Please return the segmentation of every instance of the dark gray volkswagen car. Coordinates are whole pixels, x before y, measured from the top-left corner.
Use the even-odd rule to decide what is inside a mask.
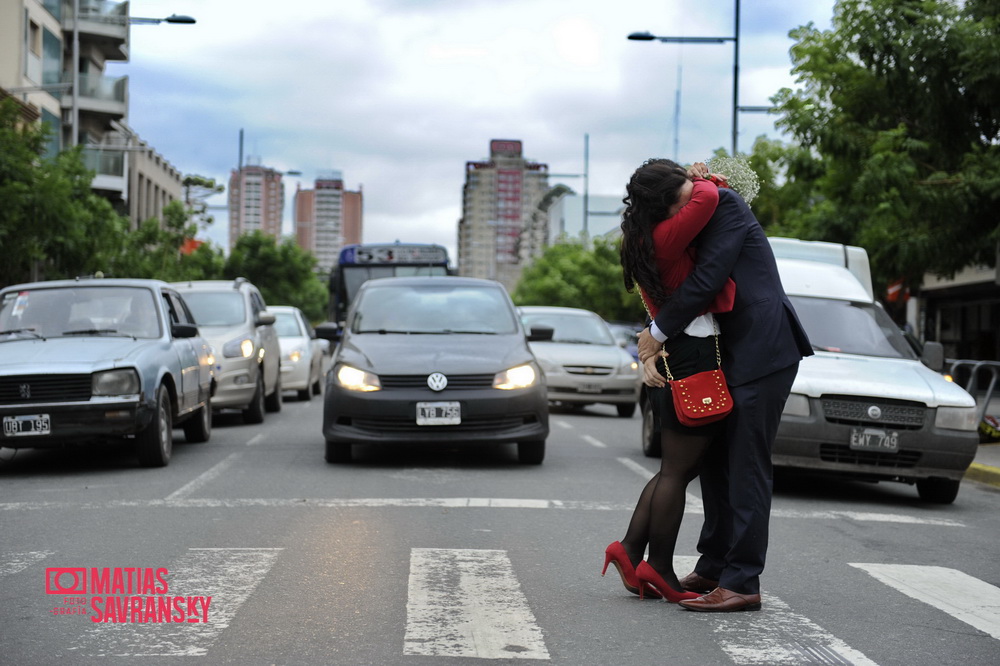
[[[528,336],[505,289],[497,281],[443,276],[420,278],[390,278],[370,280],[361,287],[349,312],[343,332],[331,324],[317,326],[317,334],[338,343],[327,375],[323,425],[327,462],[350,462],[353,444],[384,443],[516,444],[521,463],[541,464],[549,430],[545,378],[526,342],[551,336],[551,329],[541,329]]]

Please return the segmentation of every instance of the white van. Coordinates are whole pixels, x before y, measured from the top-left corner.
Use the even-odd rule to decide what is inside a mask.
[[[782,416],[772,454],[773,465],[874,481],[892,480],[916,485],[921,500],[949,504],[956,498],[963,475],[974,458],[978,445],[978,412],[973,397],[943,376],[943,347],[934,341],[925,343],[920,357],[874,297],[867,252],[859,247],[784,238],[770,238],[783,286],[811,340],[816,354],[803,359]],[[644,390],[639,400],[643,416],[642,447],[647,456],[660,456],[660,435],[654,429],[651,409]]]
[[[978,445],[978,412],[973,397],[943,376],[943,349],[938,342],[926,342],[920,358],[874,297],[867,254],[862,247],[772,237],[771,242],[784,288],[814,346],[815,354],[803,360],[784,411],[772,455],[774,466],[814,470],[876,481],[889,480],[915,484],[922,500],[949,504],[956,498],[962,477],[975,456]]]

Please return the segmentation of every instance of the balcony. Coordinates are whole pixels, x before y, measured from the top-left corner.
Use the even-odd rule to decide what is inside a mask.
[[[74,20],[71,7],[64,7],[62,11],[62,25],[65,32],[71,33],[77,23],[82,47],[96,49],[107,61],[128,61],[129,27],[128,18],[129,2],[112,2],[108,0],[80,0],[78,22]]]
[[[85,146],[83,150],[83,160],[86,168],[96,173],[91,185],[93,189],[119,193],[123,198],[127,190],[127,175],[125,171],[125,149],[102,148],[91,146]]]
[[[128,107],[128,76],[108,77],[90,74],[79,74],[78,104],[81,113],[91,113],[107,116],[108,121],[122,118],[126,116]],[[61,100],[62,108],[67,109],[72,108],[72,95],[63,95]],[[62,80],[72,82],[72,74],[64,74]]]

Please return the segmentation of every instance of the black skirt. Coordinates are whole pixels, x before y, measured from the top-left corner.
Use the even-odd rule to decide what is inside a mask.
[[[683,333],[677,337],[668,340],[663,344],[669,356],[667,360],[673,379],[680,379],[701,372],[715,370],[718,366],[715,337],[694,337]],[[725,419],[703,426],[691,427],[681,424],[677,418],[669,385],[662,388],[646,387],[650,400],[654,417],[654,423],[657,430],[667,430],[693,436],[714,436],[724,427]],[[666,379],[663,357],[659,357],[656,364],[659,372]]]

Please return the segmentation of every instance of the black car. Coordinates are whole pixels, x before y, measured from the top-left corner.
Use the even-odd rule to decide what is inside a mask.
[[[479,279],[441,276],[418,278],[388,278],[366,281],[355,298],[342,332],[333,323],[317,326],[317,334],[338,343],[327,375],[323,425],[327,462],[350,462],[353,444],[374,443],[516,444],[521,463],[541,464],[549,431],[545,378],[526,342],[551,336],[551,329],[539,329],[532,337],[526,332],[505,289],[497,282]]]

